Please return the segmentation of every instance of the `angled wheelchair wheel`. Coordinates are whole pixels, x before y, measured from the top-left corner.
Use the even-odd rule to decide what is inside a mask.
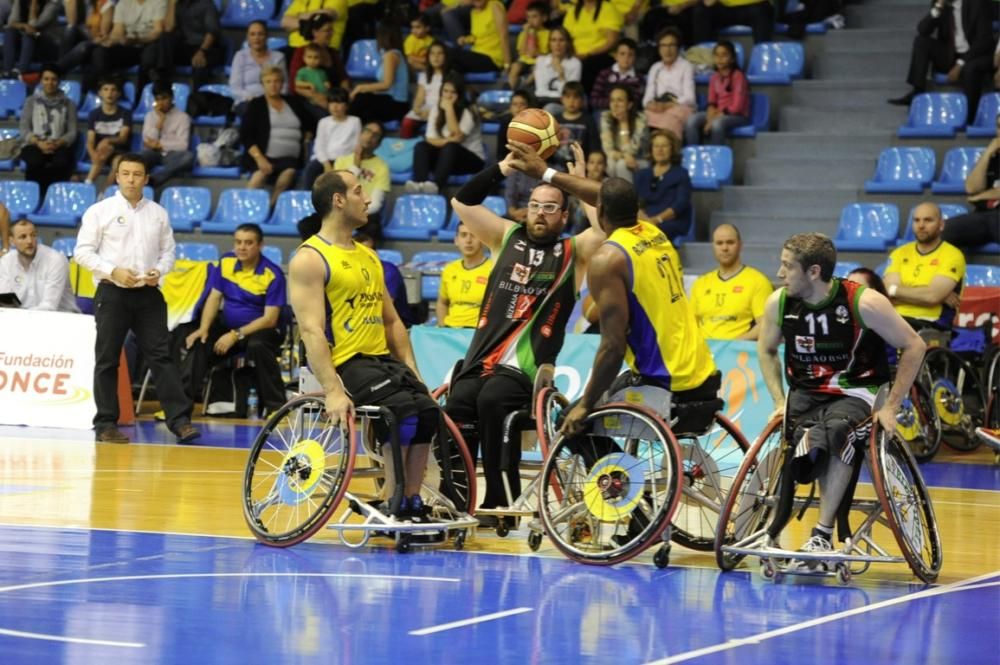
[[[700,551],[713,551],[719,516],[749,446],[745,438],[737,427],[722,414],[716,413],[709,431],[701,435],[675,433],[680,446],[682,465],[682,493],[677,510],[672,520],[671,539],[678,544]]]
[[[534,414],[536,426],[536,433],[543,458],[547,457],[551,445],[557,436],[563,413],[569,407],[569,400],[555,388],[550,386],[540,389],[535,397]]]
[[[885,514],[886,521],[913,573],[923,582],[930,583],[936,580],[941,568],[943,556],[939,532],[929,493],[915,460],[896,435],[884,432],[876,423],[870,436],[869,459],[873,484]]]
[[[909,395],[904,399],[897,417],[897,433],[906,444],[918,462],[923,463],[931,460],[940,448],[941,438],[941,421],[933,400],[922,383],[916,382],[912,385]]]
[[[669,428],[656,414],[642,407],[621,403],[601,406],[588,416],[583,433],[572,438],[558,437],[554,443],[544,464],[539,501],[539,512],[545,530],[553,544],[568,558],[587,564],[610,565],[630,559],[658,541],[674,513],[681,492],[680,457],[676,440]]]
[[[342,498],[349,482],[355,459],[353,421],[345,426],[332,427],[324,413],[324,400],[322,396],[304,395],[290,401],[270,417],[258,435],[251,449],[244,474],[243,491],[243,509],[245,520],[256,538],[266,544],[281,547],[291,546],[307,539],[324,526]]]
[[[946,348],[934,348],[926,353],[921,373],[922,381],[928,388],[941,422],[944,441],[957,450],[966,451],[974,450],[980,445],[974,429],[984,421],[985,401],[980,374],[957,354]]]
[[[746,454],[733,480],[732,485],[725,499],[718,519],[714,545],[717,563],[721,570],[731,570],[742,560],[743,556],[723,552],[722,547],[742,540],[766,527],[777,504],[781,474],[787,452],[784,440],[783,418],[777,417],[771,420]]]
[[[984,419],[984,426],[995,429],[1000,427],[1000,346],[991,346],[987,355],[987,360],[984,370],[984,387],[986,394],[986,405]]]
[[[439,497],[432,497],[431,505],[444,504],[447,508],[462,513],[473,514],[476,504],[476,483],[475,468],[469,451],[455,423],[442,411],[442,427],[441,434],[433,440],[431,453],[440,470]]]

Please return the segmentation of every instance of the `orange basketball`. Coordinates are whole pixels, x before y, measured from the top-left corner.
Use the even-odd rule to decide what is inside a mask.
[[[559,134],[559,125],[551,114],[541,109],[531,108],[519,112],[511,121],[507,130],[507,140],[524,143],[533,148],[544,159],[548,159],[560,145]]]

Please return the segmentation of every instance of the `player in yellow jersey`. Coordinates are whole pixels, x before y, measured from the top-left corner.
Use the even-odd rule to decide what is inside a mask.
[[[890,254],[890,259],[885,275],[885,283],[889,297],[898,313],[916,329],[927,327],[950,329],[958,309],[966,265],[964,256],[960,250],[942,239],[944,224],[939,206],[930,202],[923,202],[914,209],[912,224],[916,240],[899,247]]]
[[[454,328],[474,328],[478,325],[480,308],[484,298],[489,277],[493,263],[485,253],[483,244],[464,223],[460,222],[457,228],[455,242],[463,257],[448,264],[442,272],[439,295],[436,305],[437,320],[439,326]]]
[[[713,250],[719,269],[701,275],[693,284],[691,290],[691,300],[698,323],[704,336],[709,339],[723,339],[756,340],[759,332],[759,324],[764,312],[764,305],[773,288],[770,281],[763,273],[742,263],[740,254],[742,246],[739,230],[731,224],[722,224],[714,230],[712,237]]]
[[[352,233],[366,223],[369,200],[360,181],[350,171],[334,171],[321,175],[313,185],[312,203],[323,221],[319,233],[306,240],[289,264],[290,301],[296,315],[311,369],[325,391],[326,409],[333,426],[353,417],[354,401],[366,405],[387,407],[395,416],[399,429],[399,440],[403,448],[404,497],[396,516],[420,517],[424,513],[420,490],[432,438],[437,432],[440,414],[439,408],[420,379],[409,338],[386,290],[380,262],[375,252],[353,240]],[[375,422],[380,440],[388,441],[389,433],[380,420]]]

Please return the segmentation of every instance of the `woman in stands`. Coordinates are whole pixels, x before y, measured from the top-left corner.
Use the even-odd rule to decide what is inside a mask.
[[[535,94],[539,104],[556,106],[556,108],[547,108],[550,112],[560,113],[562,109],[560,101],[564,84],[570,81],[580,81],[582,74],[582,63],[574,54],[572,38],[565,28],[557,27],[550,30],[549,43],[550,53],[536,58],[532,73],[535,85]]]
[[[320,68],[325,70],[331,86],[349,89],[349,81],[338,51],[328,46],[333,32],[334,22],[329,14],[317,14],[303,26],[303,36],[320,51]],[[327,107],[326,90],[313,90],[308,92],[296,93],[312,103],[306,107],[313,113],[316,122],[327,115]],[[304,66],[305,50],[307,46],[301,46],[293,52],[288,74],[288,80],[294,82],[299,69]]]
[[[476,173],[484,168],[485,148],[482,138],[480,118],[466,98],[462,76],[454,72],[447,77],[442,85],[438,106],[434,108],[429,116],[424,140],[414,146],[413,179],[404,185],[407,192],[436,194],[443,191],[450,175]]]
[[[650,127],[669,131],[682,140],[685,123],[694,111],[696,103],[694,75],[694,68],[688,61],[680,56],[681,36],[675,28],[668,27],[661,31],[657,38],[657,46],[661,61],[654,64],[648,72],[646,88],[642,103]]]
[[[495,72],[508,69],[511,63],[511,50],[509,40],[509,32],[505,6],[498,0],[471,0],[470,21],[471,25],[470,34],[458,38],[458,48],[452,50],[451,58],[457,70],[467,73],[480,72]],[[471,48],[465,50],[465,45]]]
[[[586,91],[590,91],[600,70],[613,66],[614,62],[611,53],[618,41],[623,27],[624,19],[610,0],[576,0],[575,6],[567,11],[563,18],[563,26],[570,35],[578,57],[582,64],[582,72],[581,81]]]
[[[602,149],[607,157],[607,171],[610,176],[623,178],[632,183],[636,171],[648,165],[648,141],[646,121],[644,114],[637,111],[631,88],[624,84],[614,84],[609,95],[609,110],[601,112],[600,129]]]
[[[74,146],[77,136],[77,107],[60,88],[60,72],[52,65],[43,65],[39,83],[32,95],[27,98],[20,117],[20,136],[23,142],[19,158],[25,162],[25,180],[38,182],[42,199],[52,183],[68,180],[73,173],[75,165]]]
[[[272,65],[262,69],[261,80],[265,95],[254,99],[249,103],[240,128],[240,138],[245,150],[243,169],[252,173],[247,188],[263,188],[265,184],[273,185],[270,203],[272,207],[281,193],[290,188],[295,179],[297,169],[302,166],[303,158],[315,130],[316,121],[301,98],[291,95],[283,95],[281,91],[285,83],[285,75],[282,68]]]
[[[426,122],[431,110],[437,106],[444,77],[452,70],[447,49],[444,43],[440,41],[434,41],[428,49],[427,62],[426,68],[417,75],[417,88],[413,102],[412,108],[403,119],[400,134],[401,138],[411,138],[416,136],[422,124]]]
[[[652,134],[651,145],[652,163],[649,167],[637,170],[635,177],[635,188],[640,201],[640,217],[658,226],[672,240],[688,231],[690,224],[692,189],[691,181],[688,173],[681,165],[681,143],[673,134],[659,129]]]
[[[374,121],[384,123],[401,120],[410,108],[408,96],[409,72],[407,62],[402,50],[402,39],[398,26],[386,21],[378,23],[376,31],[376,40],[381,56],[376,74],[377,81],[355,85],[350,94],[350,114],[360,117],[363,123]]]
[[[685,126],[685,140],[688,145],[696,145],[706,136],[708,144],[719,145],[724,143],[729,130],[745,125],[750,121],[750,91],[746,77],[739,68],[734,45],[729,41],[719,41],[713,49],[713,55],[715,70],[709,81],[708,107],[706,111],[696,113],[689,117]]]
[[[281,51],[268,49],[266,22],[257,20],[250,23],[247,28],[246,39],[246,46],[237,52],[233,57],[229,79],[229,86],[235,98],[234,111],[241,116],[249,101],[264,94],[260,76],[262,68],[268,66],[278,66],[285,70],[285,56]]]

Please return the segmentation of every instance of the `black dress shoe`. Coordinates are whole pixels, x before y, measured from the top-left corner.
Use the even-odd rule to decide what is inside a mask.
[[[914,90],[901,97],[891,99],[887,100],[889,104],[901,106],[909,106],[918,93],[919,92]]]
[[[200,438],[200,431],[193,426],[190,422],[189,422],[179,426],[175,433],[179,444],[183,444],[190,443]]]
[[[95,437],[95,441],[99,442],[128,444],[130,441],[128,437],[115,427],[109,427],[96,433]]]

